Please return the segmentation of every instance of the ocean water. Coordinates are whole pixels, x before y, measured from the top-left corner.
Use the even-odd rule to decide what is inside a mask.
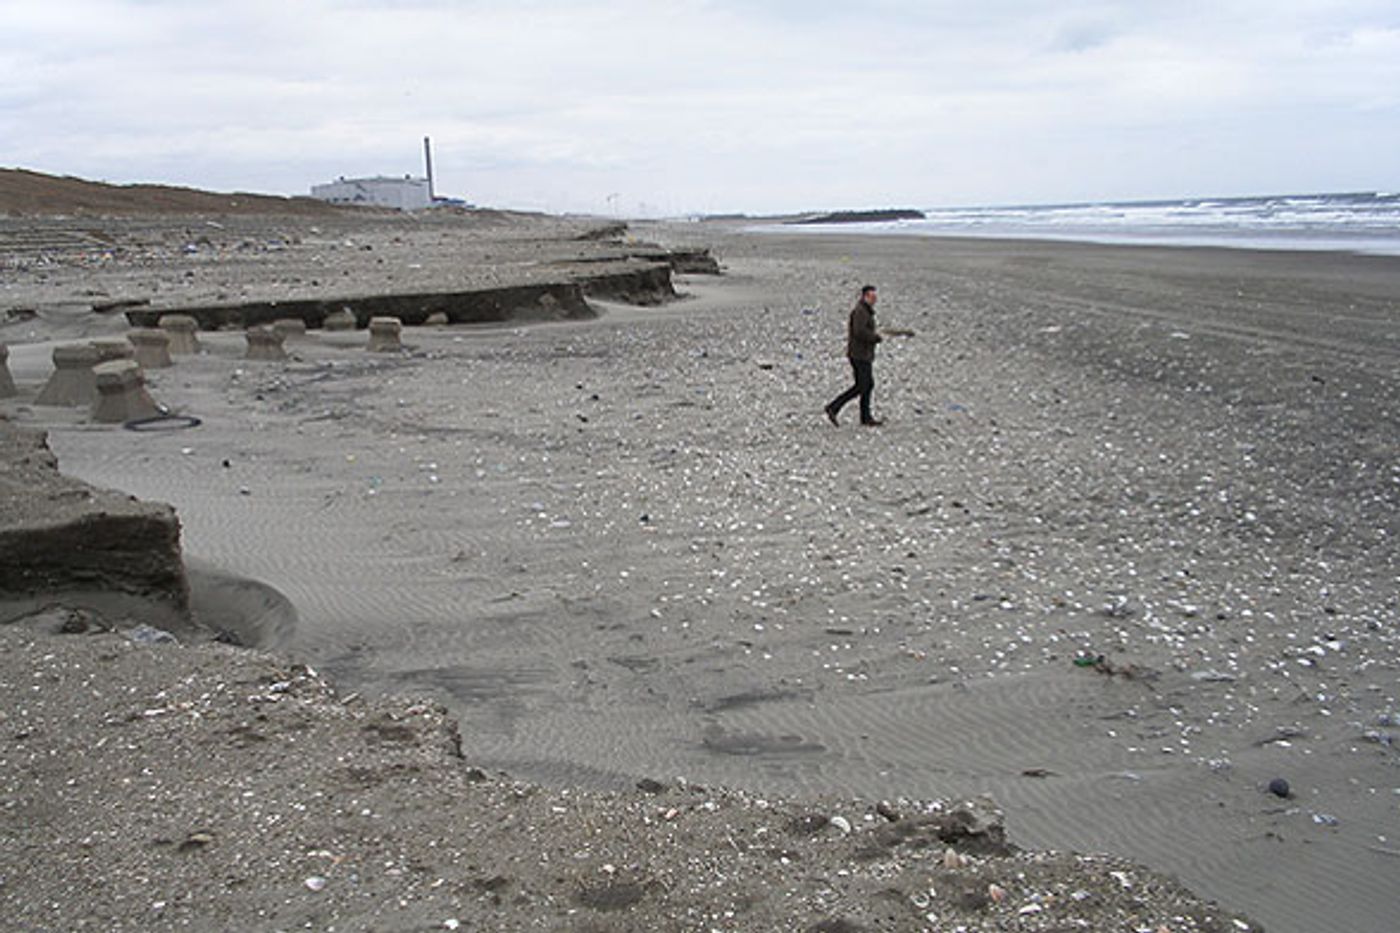
[[[768,226],[768,230],[973,237],[1046,239],[1118,244],[1225,247],[1259,249],[1343,251],[1400,256],[1400,195],[1393,193],[1339,193],[1328,194],[1049,205],[924,209],[927,219],[878,223]]]

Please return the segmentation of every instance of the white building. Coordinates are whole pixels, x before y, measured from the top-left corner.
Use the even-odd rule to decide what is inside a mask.
[[[312,186],[311,197],[333,203],[388,207],[404,210],[415,210],[431,206],[432,199],[429,179],[406,176],[397,178],[381,177],[349,179],[342,177],[333,182]]]

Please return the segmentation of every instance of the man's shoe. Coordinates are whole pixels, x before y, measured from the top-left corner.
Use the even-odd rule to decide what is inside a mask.
[[[881,419],[873,419],[861,422],[862,426],[871,427],[880,427],[884,426],[884,421]]]
[[[839,423],[836,410],[829,405],[824,408],[827,419],[835,426],[839,426]]]

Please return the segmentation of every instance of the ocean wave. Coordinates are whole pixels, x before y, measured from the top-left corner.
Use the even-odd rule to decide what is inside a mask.
[[[1344,192],[1338,193],[1065,204],[926,208],[926,219],[843,225],[839,233],[901,234],[1045,239],[1134,244],[1350,251],[1400,255],[1400,195],[1384,192]]]

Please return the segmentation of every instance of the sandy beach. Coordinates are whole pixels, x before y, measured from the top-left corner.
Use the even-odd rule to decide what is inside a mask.
[[[712,247],[726,274],[677,276],[679,300],[651,308],[595,301],[596,321],[405,328],[403,353],[367,355],[362,331],[307,333],[284,364],[244,361],[241,332],[201,333],[205,353],[146,375],[153,396],[202,424],[186,431],[128,431],[32,403],[56,343],[123,334],[120,314],[94,314],[93,302],[144,297],[155,307],[389,287],[452,289],[491,281],[531,263],[541,241],[576,236],[587,224],[280,220],[278,244],[226,217],[217,228],[152,222],[123,232],[150,247],[100,263],[12,264],[3,270],[0,309],[33,309],[0,325],[20,396],[0,403],[12,422],[44,429],[66,475],[176,507],[201,621],[278,657],[208,645],[181,665],[298,666],[315,703],[354,717],[347,695],[430,720],[425,737],[457,725],[465,764],[497,778],[480,785],[416,758],[433,808],[456,792],[495,808],[527,783],[549,801],[612,799],[647,779],[671,788],[659,812],[711,803],[776,822],[843,801],[995,800],[1015,846],[1128,859],[1227,909],[1218,921],[1119,915],[1082,928],[1016,905],[932,922],[924,909],[876,909],[880,884],[839,888],[860,831],[807,857],[802,902],[697,916],[553,913],[540,925],[582,929],[1145,929],[1392,930],[1400,903],[1400,556],[1400,258],[742,231],[726,224],[638,224],[630,234],[667,247]],[[875,365],[881,430],[827,424],[821,406],[846,385],[845,316],[863,282],[880,286],[879,324],[910,333],[884,341]],[[46,846],[8,815],[4,897],[14,910]],[[405,894],[407,914],[340,928],[434,929],[445,919]],[[255,928],[333,927],[326,915],[285,910]],[[74,915],[33,909],[19,929],[79,928]],[[509,919],[461,916],[464,929],[529,928],[524,906]],[[614,880],[626,860],[600,849],[586,865]],[[43,656],[22,634],[6,631],[8,658]],[[183,917],[196,928],[234,928],[194,906]],[[134,913],[113,912],[104,929],[141,929]],[[845,892],[820,913],[821,883]],[[417,826],[422,810],[391,816]]]

